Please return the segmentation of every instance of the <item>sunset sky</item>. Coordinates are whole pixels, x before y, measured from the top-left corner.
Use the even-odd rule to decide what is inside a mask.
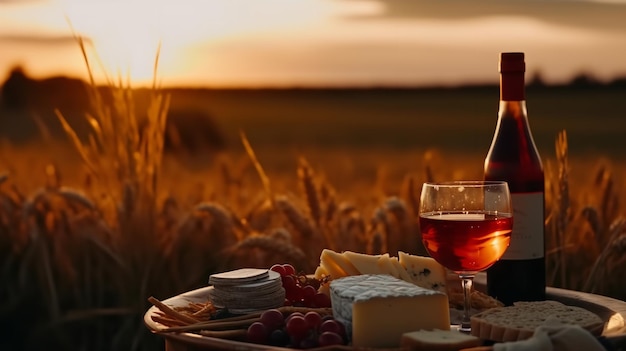
[[[603,80],[626,75],[626,1],[601,1],[443,0],[439,1],[407,0],[0,0],[0,74],[20,63],[34,76],[65,74],[84,77],[86,70],[79,48],[72,36],[68,19],[77,32],[89,38],[104,66],[95,72],[128,73],[139,85],[150,80],[157,43],[162,42],[159,72],[163,85],[226,86],[403,85],[453,84],[497,81],[497,54],[502,51],[526,51],[529,75],[539,70],[546,81],[562,82],[583,71]]]

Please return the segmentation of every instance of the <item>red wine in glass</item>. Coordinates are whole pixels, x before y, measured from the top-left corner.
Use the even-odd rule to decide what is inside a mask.
[[[430,255],[442,265],[455,272],[479,272],[488,268],[496,262],[506,250],[509,244],[513,217],[509,214],[494,214],[487,211],[448,211],[439,213],[435,212],[420,214],[420,223],[423,242]]]
[[[457,273],[462,282],[464,295],[464,315],[460,328],[461,332],[470,332],[470,300],[472,284],[475,274],[492,266],[506,251],[510,241],[513,222],[513,215],[510,192],[506,181],[452,181],[450,182],[428,182],[423,184],[420,198],[419,221],[422,240],[431,257],[448,269]]]

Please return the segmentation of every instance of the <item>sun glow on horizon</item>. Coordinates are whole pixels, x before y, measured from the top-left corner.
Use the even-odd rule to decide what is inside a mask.
[[[2,2],[0,9],[0,69],[7,70],[19,63],[37,78],[61,74],[87,78],[85,66],[76,42],[71,39],[70,23],[77,34],[88,39],[88,57],[96,80],[101,84],[106,76],[111,79],[128,79],[135,86],[152,85],[157,48],[161,45],[157,77],[162,86],[214,86],[218,87],[265,86],[372,85],[459,84],[484,81],[493,75],[491,62],[498,52],[504,50],[523,50],[529,54],[528,72],[540,70],[547,82],[565,82],[576,73],[587,71],[602,80],[625,74],[626,29],[561,22],[555,7],[546,7],[551,15],[545,17],[512,13],[488,16],[450,17],[394,17],[392,8],[376,0],[41,0],[34,2]],[[458,57],[464,57],[460,66]]]
[[[332,17],[340,7],[328,0],[315,2],[309,1],[275,0],[181,0],[177,2],[169,0],[98,1],[94,0],[61,0],[57,3],[77,33],[91,39],[93,45],[89,60],[101,63],[104,73],[129,77],[133,83],[146,84],[152,82],[154,65],[158,49],[161,44],[158,72],[160,76],[174,75],[182,70],[188,59],[184,56],[188,48],[199,43],[218,43],[245,36],[272,33],[279,36],[292,30],[318,24]],[[360,10],[365,13],[380,10],[364,0]]]

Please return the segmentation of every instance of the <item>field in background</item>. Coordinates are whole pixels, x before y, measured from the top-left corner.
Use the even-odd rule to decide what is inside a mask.
[[[132,132],[111,134],[105,143],[113,152],[102,157],[105,162],[90,170],[73,147],[56,139],[32,141],[24,144],[4,143],[0,149],[0,302],[0,327],[13,337],[0,340],[0,349],[38,349],[45,345],[65,349],[114,350],[152,350],[162,348],[162,340],[148,332],[141,322],[150,294],[162,299],[204,285],[210,272],[240,265],[266,266],[272,262],[292,262],[308,273],[318,264],[321,247],[377,253],[402,250],[419,253],[419,231],[414,220],[420,184],[426,179],[479,178],[482,174],[482,163],[495,127],[498,88],[485,87],[468,89],[418,90],[171,90],[172,108],[207,111],[221,128],[228,145],[219,153],[197,150],[181,154],[166,151],[158,177],[152,177],[148,168],[134,164],[136,149],[128,142],[136,136]],[[626,90],[601,88],[589,89],[556,88],[530,89],[528,95],[531,125],[546,167],[546,189],[549,284],[625,298],[626,230],[624,195],[625,124],[621,122],[626,101],[620,98]],[[243,149],[239,131],[245,132],[258,161],[257,165]],[[154,165],[158,152],[149,151],[146,165]],[[561,130],[567,130],[567,139],[556,140]],[[267,178],[259,175],[258,165],[264,169]]]
[[[200,89],[170,89],[172,110],[200,111],[213,118],[226,140],[226,148],[219,157],[243,164],[247,161],[240,138],[240,131],[245,133],[264,167],[276,180],[276,186],[292,187],[298,159],[302,155],[345,196],[362,193],[360,189],[386,181],[388,188],[400,182],[406,174],[421,174],[428,162],[439,177],[478,178],[482,176],[482,163],[492,138],[496,120],[498,92],[497,86],[480,87],[425,89],[256,89],[226,90]],[[555,160],[555,140],[560,131],[567,130],[570,164],[570,181],[582,187],[590,176],[589,171],[600,164],[610,164],[617,174],[624,174],[626,149],[623,139],[626,135],[626,88],[597,86],[585,88],[562,86],[558,87],[530,87],[527,94],[530,125],[544,164]],[[29,177],[17,177],[30,189],[36,189],[41,183],[45,166],[51,162],[59,167],[67,184],[81,184],[80,161],[72,147],[55,139],[51,141],[12,145],[6,144],[0,151],[2,166],[14,174],[28,173]],[[193,155],[167,153],[164,182],[174,178],[177,185],[203,181],[215,168],[216,153],[195,149]],[[247,166],[252,184],[261,187],[253,168]],[[55,116],[48,116],[47,124],[58,124]],[[3,134],[11,133],[5,117]]]
[[[496,124],[499,91],[497,86],[430,89],[348,89],[226,90],[172,90],[172,105],[204,109],[215,118],[226,136],[231,151],[242,151],[239,130],[244,132],[259,155],[260,160],[269,171],[276,174],[293,173],[299,155],[306,156],[317,169],[326,173],[332,183],[342,187],[349,187],[361,181],[372,183],[381,171],[396,182],[405,174],[422,172],[427,159],[443,176],[481,177],[484,157],[489,147]],[[545,163],[555,160],[555,144],[558,132],[567,131],[572,181],[582,182],[599,162],[609,161],[619,174],[624,170],[626,157],[626,114],[626,87],[594,87],[558,86],[554,87],[529,87],[527,93],[529,120],[536,143]],[[351,194],[356,192],[346,189]]]
[[[223,127],[229,138],[236,143],[238,129],[244,129],[252,143],[260,146],[267,145],[291,148],[334,148],[421,149],[432,148],[446,150],[486,153],[495,126],[499,92],[496,86],[451,89],[326,89],[256,90],[172,90],[172,106],[191,106],[207,109]],[[602,154],[612,157],[625,157],[626,151],[621,139],[626,133],[626,122],[624,118],[626,87],[611,88],[602,86],[582,88],[564,86],[528,88],[527,98],[531,127],[541,153],[546,156],[553,155],[554,139],[559,131],[567,129],[571,145],[571,156]]]

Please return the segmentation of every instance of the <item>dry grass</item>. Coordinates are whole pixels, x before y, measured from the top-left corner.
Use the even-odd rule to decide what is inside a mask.
[[[420,184],[427,180],[480,176],[469,171],[469,163],[446,163],[437,152],[424,153],[421,167],[398,175],[379,159],[374,182],[335,188],[328,179],[340,162],[327,161],[323,169],[312,167],[310,159],[299,157],[293,174],[267,173],[249,141],[242,135],[246,155],[225,155],[216,161],[209,173],[194,174],[181,171],[172,160],[163,159],[163,136],[169,99],[155,88],[144,124],[136,115],[130,86],[110,83],[114,102],[108,105],[95,88],[91,93],[97,115],[87,117],[95,132],[87,142],[73,137],[80,168],[53,150],[41,173],[33,172],[37,165],[19,158],[32,152],[4,147],[0,166],[10,173],[0,175],[0,328],[5,336],[0,341],[0,349],[22,349],[113,350],[153,350],[163,346],[161,340],[149,334],[140,320],[149,305],[147,297],[165,298],[206,284],[209,273],[244,266],[267,267],[276,262],[290,262],[303,272],[314,272],[322,248],[375,253],[403,251],[424,254],[416,219]],[[556,140],[556,159],[546,162],[546,225],[549,285],[593,292],[626,299],[626,258],[626,223],[619,177],[607,162],[598,164],[590,177],[574,182],[568,156],[567,136],[563,131]]]

